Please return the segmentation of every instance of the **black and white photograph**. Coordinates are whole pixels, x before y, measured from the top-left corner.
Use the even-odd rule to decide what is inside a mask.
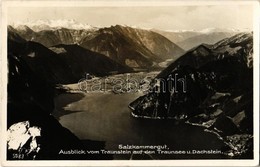
[[[78,2],[70,1],[58,1],[46,3],[42,1],[5,1],[2,17],[2,49],[1,64],[2,89],[1,101],[3,126],[4,161],[20,165],[24,162],[51,161],[59,162],[68,161],[73,167],[73,162],[91,163],[102,162],[106,165],[133,162],[153,165],[162,161],[174,166],[176,161],[187,163],[194,160],[208,161],[208,165],[214,165],[209,160],[225,160],[227,165],[234,160],[242,165],[244,161],[252,165],[259,165],[259,128],[259,77],[259,2],[255,1],[201,2],[188,1],[180,3],[173,1],[152,2],[146,1],[113,1],[109,2],[93,1]]]

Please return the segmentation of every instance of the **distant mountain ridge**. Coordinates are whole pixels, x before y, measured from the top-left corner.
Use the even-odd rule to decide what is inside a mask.
[[[203,43],[205,44],[213,44],[225,38],[232,36],[243,30],[210,28],[199,31],[165,31],[153,29],[143,29],[134,27],[118,25],[103,28],[99,28],[84,24],[79,23],[74,20],[40,20],[36,21],[33,21],[26,23],[28,25],[21,25],[21,23],[14,24],[15,28],[10,26],[8,27],[28,41],[34,41],[42,44],[47,47],[55,46],[60,44],[64,44],[68,45],[75,44],[95,52],[105,55],[123,66],[127,66],[136,70],[153,69],[161,69],[171,62],[175,61],[179,57],[184,54],[184,50],[189,50]]]
[[[176,59],[184,53],[184,50],[163,36],[157,33],[147,30],[133,28],[126,26],[122,26],[118,25],[105,28],[95,29],[96,28],[84,29],[72,29],[64,28],[48,29],[39,31],[35,31],[26,25],[20,25],[15,28],[9,25],[9,29],[15,32],[28,41],[34,41],[42,44],[49,47],[61,44],[77,44],[85,48],[104,55],[121,64],[134,68],[146,69],[151,68],[161,68],[159,63],[163,62],[169,59]]]
[[[20,36],[28,41],[32,41],[40,43],[48,47],[60,44],[76,44],[80,43],[81,39],[90,34],[96,30],[90,29],[85,29],[79,30],[63,28],[52,29],[48,29],[39,31],[35,31],[26,25],[20,25],[15,28],[11,26],[8,26],[8,29],[13,31],[20,35]]]
[[[236,34],[246,32],[250,32],[250,30],[248,29],[233,29],[215,28],[209,28],[198,31],[194,30],[190,30],[170,31],[165,31],[154,29],[151,30],[164,36],[169,39],[174,43],[175,43],[184,49],[187,50],[197,46],[202,43],[210,44],[214,44],[220,40],[230,37]]]

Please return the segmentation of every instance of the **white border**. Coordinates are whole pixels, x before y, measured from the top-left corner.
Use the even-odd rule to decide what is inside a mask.
[[[111,0],[107,1],[101,0],[103,1],[62,1],[62,3],[59,1],[4,1],[2,2],[1,39],[1,53],[0,62],[1,66],[0,75],[0,85],[2,89],[0,94],[1,116],[1,150],[0,154],[1,160],[1,165],[6,166],[258,166],[259,164],[259,92],[259,30],[260,10],[259,1],[239,0],[229,1],[219,1],[215,0],[211,1],[199,0],[173,1],[161,0],[160,2],[156,1],[119,1]],[[139,161],[133,160],[100,160],[96,161],[90,160],[79,161],[75,160],[71,161],[67,160],[57,161],[49,160],[51,161],[7,161],[6,157],[6,133],[7,126],[6,123],[7,109],[6,105],[7,97],[7,46],[7,7],[31,7],[42,6],[51,7],[55,6],[60,7],[69,7],[73,6],[77,7],[88,6],[185,6],[194,5],[198,6],[205,5],[233,5],[231,4],[254,5],[254,54],[253,58],[254,64],[254,136],[254,160],[151,160],[143,160]]]

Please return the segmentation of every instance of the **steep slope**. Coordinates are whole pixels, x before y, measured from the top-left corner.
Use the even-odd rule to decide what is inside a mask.
[[[13,41],[15,41],[19,43],[23,43],[27,41],[26,40],[22,38],[12,26],[8,26],[8,38]]]
[[[70,69],[75,77],[77,78],[84,77],[85,73],[89,73],[93,75],[101,76],[108,75],[112,73],[120,73],[131,72],[132,70],[131,68],[122,65],[101,54],[85,49],[77,45],[67,45],[61,44],[48,48],[51,50],[57,53],[61,59],[62,59],[68,64]]]
[[[47,47],[59,44],[63,43],[62,42],[60,38],[56,36],[56,35],[53,31],[49,30],[44,30],[36,33],[32,36],[30,41],[33,41],[41,44]]]
[[[163,36],[152,31],[145,30],[133,28],[125,26],[121,26],[117,25],[106,28],[96,29],[98,28],[78,29],[72,29],[60,27],[56,27],[52,28],[44,26],[41,24],[40,28],[35,29],[41,31],[34,31],[29,27],[24,25],[16,26],[16,31],[20,36],[29,41],[32,41],[40,43],[47,47],[49,47],[61,44],[78,44],[87,49],[103,54],[122,65],[126,65],[132,68],[145,69],[160,68],[160,63],[171,61],[176,59],[185,52],[178,46]],[[47,29],[41,29],[45,27]]]
[[[59,56],[42,45],[38,43],[32,42],[19,43],[11,40],[9,38],[8,43],[8,54],[13,56],[14,57],[19,60],[23,60],[23,62],[27,64],[32,70],[35,74],[41,75],[44,80],[50,83],[70,83],[77,82],[77,78],[75,78],[70,70],[68,65]]]
[[[213,45],[210,45],[202,44],[188,51],[182,56],[177,60],[162,71],[158,76],[159,77],[164,77],[169,73],[173,71],[179,67],[180,65],[183,66],[189,66],[195,68],[197,68],[211,61],[216,60],[222,59],[226,57],[232,56],[236,56],[242,61],[247,64],[248,64],[252,65],[253,43],[253,38],[252,33],[240,33],[238,34],[233,36],[222,40]]]
[[[207,82],[209,82],[210,86],[206,86],[208,88],[212,87],[213,81],[215,82],[215,86],[218,86],[215,74],[217,71],[221,71],[221,66],[219,62],[223,62],[223,69],[228,68],[225,72],[237,70],[236,75],[241,75],[238,73],[243,73],[243,71],[249,71],[245,69],[252,69],[252,59],[249,59],[249,57],[252,57],[252,49],[253,45],[252,40],[252,33],[242,33],[232,37],[219,42],[216,45],[210,46],[201,45],[194,49],[189,51],[161,72],[156,78],[156,80],[164,79],[165,82],[171,76],[175,76],[176,73],[181,77],[190,77],[191,81],[194,82],[194,75],[198,75],[198,77],[202,79],[197,82],[204,82],[205,78],[202,77],[213,77],[212,80],[206,79]],[[205,71],[210,71],[214,72],[206,75],[205,76],[201,74]],[[160,87],[157,82],[153,87]],[[235,65],[229,64],[231,65],[224,66],[226,64],[231,63],[231,61]],[[218,64],[217,68],[213,68],[215,67],[214,63]],[[220,76],[225,73],[222,71]],[[209,84],[204,83],[204,86]],[[226,75],[230,78],[231,76]],[[195,74],[199,72],[200,74]],[[237,67],[235,64],[238,64]]]
[[[37,32],[33,31],[32,29],[25,25],[20,25],[15,28],[14,28],[11,26],[9,26],[8,33],[11,32],[11,31],[16,33],[24,39],[28,41],[32,41],[35,42],[40,43],[43,45],[48,47],[49,46],[56,45],[61,43],[61,41],[52,30],[44,30]]]
[[[201,45],[194,49],[188,52],[169,66],[158,75],[155,80],[149,93],[139,98],[130,104],[133,116],[138,117],[158,119],[173,119],[177,121],[184,120],[191,124],[205,127],[209,131],[214,132],[222,140],[226,143],[228,147],[222,150],[228,155],[232,157],[239,157],[244,156],[248,158],[252,156],[252,134],[253,126],[252,122],[253,118],[253,98],[252,94],[253,90],[253,69],[252,65],[253,43],[252,33],[242,33],[221,41],[212,46],[207,46]]]
[[[83,30],[69,29],[65,28],[62,28],[54,30],[55,35],[61,40],[61,44],[79,44],[82,39],[83,38],[95,32],[93,31],[95,30],[87,30],[81,29]]]
[[[41,25],[40,28],[35,28],[37,30],[39,29],[39,31],[34,31],[32,29],[25,25],[20,25],[14,28],[11,26],[13,30],[23,38],[27,40],[28,41],[32,41],[40,43],[47,47],[48,47],[60,44],[79,44],[81,40],[95,31],[97,29],[69,29],[61,27],[51,28],[46,25],[46,26]]]
[[[20,25],[15,28],[15,29],[12,27],[15,31],[17,33],[23,38],[29,41],[29,40],[33,39],[32,38],[35,34],[35,33],[32,29],[25,25]]]
[[[108,28],[104,28],[99,30],[94,36],[87,37],[81,41],[81,46],[82,46],[96,52],[102,53],[116,61],[122,64],[137,68],[138,67],[143,67],[147,68],[154,65],[167,59],[175,59],[183,53],[183,51],[181,48],[174,44],[164,37],[158,34],[151,31],[136,29],[129,27],[122,26],[116,25]]]
[[[9,39],[8,54],[8,82],[7,121],[7,157],[8,160],[30,160],[75,159],[111,159],[111,156],[95,155],[85,155],[73,154],[75,155],[67,154],[68,155],[59,154],[60,150],[78,150],[82,149],[97,150],[104,149],[104,142],[100,142],[87,140],[84,143],[80,140],[72,133],[67,129],[61,126],[60,124],[51,114],[54,108],[54,104],[53,100],[55,92],[54,91],[54,85],[46,81],[44,70],[49,71],[47,68],[53,68],[51,62],[53,59],[46,57],[50,62],[48,66],[43,59],[41,64],[36,64],[39,66],[45,65],[46,68],[41,72],[31,66],[29,61],[26,57],[26,51],[34,51],[36,60],[42,58],[38,51],[43,51],[43,53],[49,53],[53,55],[50,56],[56,56],[41,47],[40,44],[30,43],[25,42],[23,43],[16,43]],[[9,146],[11,142],[16,144],[17,148]],[[57,68],[61,66],[60,62],[55,62]],[[35,133],[35,129],[41,132]],[[48,77],[52,77],[49,73]],[[66,69],[63,70],[67,73]],[[61,77],[66,77],[66,75]]]
[[[20,25],[15,28],[15,29],[12,27],[15,32],[21,36],[23,38],[28,41],[32,41],[43,44],[43,45],[48,47],[49,46],[56,45],[62,43],[62,41],[60,37],[56,35],[56,33],[54,31],[50,30],[44,30],[37,32],[33,31],[32,29],[25,25]]]
[[[10,29],[8,33],[8,54],[9,54],[15,57],[19,60],[21,60],[29,66],[34,73],[41,75],[44,80],[50,83],[59,84],[71,83],[75,83],[82,79],[86,73],[88,73],[99,76],[109,75],[111,72],[115,73],[130,72],[133,70],[117,63],[103,55],[89,51],[80,47],[76,45],[68,46],[63,45],[58,47],[52,47],[51,50],[42,45],[38,43],[29,41],[29,42],[26,41],[17,34]]]

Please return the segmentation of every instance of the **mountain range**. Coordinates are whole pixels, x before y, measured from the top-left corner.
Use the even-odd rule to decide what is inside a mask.
[[[45,30],[52,30],[64,28],[68,29],[81,30],[97,29],[99,27],[95,27],[88,24],[80,23],[73,19],[59,19],[55,20],[47,19],[49,20],[40,19],[31,21],[33,20],[22,22],[17,22],[10,24],[12,27],[16,28],[22,25],[26,25],[32,29],[33,31],[37,32]]]
[[[152,31],[156,32],[164,36],[185,50],[187,50],[192,49],[192,48],[197,46],[202,43],[209,44],[214,44],[220,40],[227,38],[239,33],[244,32],[242,31],[248,32],[248,30],[240,30],[226,29],[210,28],[208,29],[204,29],[200,31],[191,30],[183,31],[165,31],[153,29]]]
[[[96,32],[94,37],[89,38],[89,37],[83,39],[80,45],[93,51],[100,52],[113,59],[121,63],[129,66],[134,68],[143,67],[156,66],[160,63],[168,59],[175,59],[184,53],[184,50],[163,36],[148,30],[136,29],[130,27],[117,25],[108,28],[104,28],[100,29]]]
[[[159,63],[166,61],[168,59],[175,59],[184,53],[184,50],[163,36],[159,34],[152,31],[132,28],[130,27],[117,25],[105,28],[71,29],[65,28],[63,27],[49,28],[39,31],[35,31],[26,25],[18,25],[15,28],[9,25],[9,29],[13,31],[28,41],[32,41],[40,43],[46,47],[50,47],[61,44],[77,44],[86,49],[102,54],[123,65],[133,68],[139,69],[160,68]],[[43,27],[43,24],[38,26]]]
[[[131,115],[138,118],[159,119],[172,119],[177,122],[184,122],[198,126],[203,126],[206,130],[215,134],[228,145],[221,150],[230,157],[252,158],[253,118],[253,33],[242,33],[219,31],[213,31],[195,32],[191,31],[175,32],[168,32],[156,30],[147,30],[119,25],[103,28],[98,28],[83,24],[78,25],[72,20],[68,22],[42,22],[23,25],[8,26],[8,62],[9,68],[8,77],[8,126],[15,122],[29,119],[32,123],[45,129],[46,143],[53,143],[49,146],[43,146],[44,153],[42,159],[49,154],[50,147],[55,147],[55,149],[66,148],[66,140],[59,145],[59,141],[49,142],[53,135],[60,135],[59,140],[63,137],[69,140],[69,146],[76,142],[79,149],[81,145],[75,136],[59,125],[50,114],[53,109],[54,88],[56,84],[63,84],[76,83],[88,73],[97,76],[104,76],[117,73],[126,73],[141,70],[162,70],[152,82],[148,93],[132,102],[129,106],[132,110]],[[175,76],[179,76],[173,80],[176,84],[160,81],[167,81]],[[51,126],[45,122],[51,122]]]
[[[86,73],[94,75],[99,76],[109,75],[111,72],[116,73],[121,73],[130,72],[133,70],[131,68],[122,65],[112,60],[105,56],[95,52],[88,50],[77,45],[65,45],[65,44],[53,46],[51,48],[47,48],[41,44],[36,42],[28,41],[19,36],[19,35],[9,27],[8,32],[8,55],[14,57],[16,59],[25,63],[30,67],[33,72],[39,75],[46,81],[50,83],[60,84],[71,83],[76,83],[81,79],[85,77]]]
[[[84,29],[80,30],[76,29],[69,29],[62,27],[53,29],[51,28],[47,28],[43,25],[39,25],[44,27],[41,31],[35,31],[26,25],[20,25],[15,28],[11,26],[8,26],[9,30],[11,29],[23,38],[27,40],[28,41],[32,41],[40,43],[47,47],[48,47],[60,44],[76,44],[80,42],[82,38],[83,38],[88,35],[95,30],[93,29]]]
[[[171,62],[175,60],[185,52],[203,43],[208,44],[213,44],[222,39],[230,37],[242,31],[237,30],[223,29],[212,28],[199,31],[190,30],[188,31],[167,31],[152,29],[143,29],[134,27],[118,25],[107,27],[96,27],[85,24],[79,23],[74,20],[39,20],[25,23],[16,23],[8,27],[28,41],[32,41],[40,43],[45,46],[49,47],[61,44],[77,44],[84,48],[104,55],[121,64],[137,70],[144,69],[161,69]]]
[[[215,134],[228,145],[228,149],[222,151],[231,156],[252,156],[253,106],[253,33],[241,33],[218,42],[213,45],[208,45],[202,44],[195,48],[190,50],[158,74],[151,86],[151,90],[145,95],[138,98],[129,105],[132,110],[132,116],[137,117],[155,119],[173,119],[176,121],[185,121],[193,125],[203,126],[209,131]],[[170,82],[166,82],[174,76],[179,76],[174,80],[175,84]]]

